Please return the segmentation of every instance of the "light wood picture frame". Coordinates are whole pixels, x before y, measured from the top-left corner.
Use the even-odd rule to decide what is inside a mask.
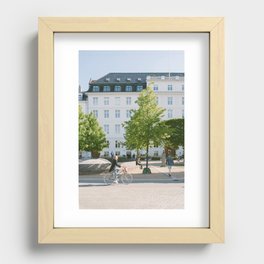
[[[224,243],[224,237],[224,21],[223,17],[203,18],[177,17],[147,17],[80,17],[76,18],[40,17],[39,22],[38,55],[39,92],[38,97],[38,150],[38,241],[42,244],[62,243],[75,244],[150,244],[203,243]],[[137,32],[154,33],[168,32],[209,33],[210,51],[209,93],[210,97],[209,108],[210,144],[209,155],[209,228],[203,228],[95,228],[54,228],[54,33],[60,32],[69,33],[93,32],[104,32],[113,33],[120,32],[133,33]]]

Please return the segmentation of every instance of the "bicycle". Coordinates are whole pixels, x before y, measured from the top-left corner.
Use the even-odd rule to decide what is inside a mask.
[[[124,167],[119,168],[121,169],[113,169],[115,170],[111,173],[108,173],[104,175],[104,181],[106,185],[110,185],[114,183],[114,181],[117,181],[117,184],[120,178],[122,182],[122,183],[127,185],[128,184],[132,183],[133,179],[133,176],[126,171],[128,170]]]

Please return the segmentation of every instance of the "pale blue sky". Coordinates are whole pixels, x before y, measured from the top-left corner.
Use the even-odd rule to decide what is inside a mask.
[[[93,51],[83,50],[79,52],[79,83],[83,90],[87,90],[90,78],[95,80],[105,75],[110,72],[179,72],[184,72],[184,51],[115,51]]]

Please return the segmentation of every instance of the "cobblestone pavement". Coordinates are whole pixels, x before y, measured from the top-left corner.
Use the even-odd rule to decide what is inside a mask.
[[[177,184],[144,183],[143,183],[125,185],[121,184],[106,186],[93,186],[79,187],[79,201],[80,209],[184,209],[184,184],[181,183]]]
[[[79,185],[79,201],[80,209],[184,209],[184,166],[174,166],[172,169],[172,177],[168,177],[168,171],[167,167],[160,167],[160,162],[150,162],[150,166],[152,173],[147,175],[142,175],[142,170],[138,167],[136,167],[134,162],[127,162],[120,165],[127,167],[128,173],[132,174],[134,178],[133,183],[128,185],[120,184],[104,185],[102,174],[85,176],[80,176]]]

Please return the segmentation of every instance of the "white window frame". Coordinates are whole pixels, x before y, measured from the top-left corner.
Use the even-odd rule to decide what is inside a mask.
[[[167,100],[167,104],[169,105],[173,105],[173,97],[168,97]]]
[[[169,119],[173,118],[173,110],[172,109],[168,109],[167,112],[167,118],[171,118]]]
[[[116,134],[120,134],[121,132],[121,125],[119,124],[115,124],[115,132]]]
[[[98,118],[98,110],[93,110],[92,112],[95,117]]]
[[[109,118],[109,110],[104,110],[104,118]]]
[[[131,111],[130,110],[126,110],[126,116],[127,118],[131,118]]]
[[[120,118],[121,114],[121,111],[118,109],[116,109],[115,112],[115,118]]]
[[[98,98],[99,97],[93,97],[93,105],[98,105],[98,100],[99,102]]]
[[[104,97],[104,105],[109,105],[109,97]]]
[[[132,101],[132,98],[130,97],[126,97],[126,105],[131,105]]]
[[[115,97],[115,105],[120,105],[121,101],[121,98],[119,97]]]
[[[109,134],[109,124],[104,124],[104,132],[107,134]]]

